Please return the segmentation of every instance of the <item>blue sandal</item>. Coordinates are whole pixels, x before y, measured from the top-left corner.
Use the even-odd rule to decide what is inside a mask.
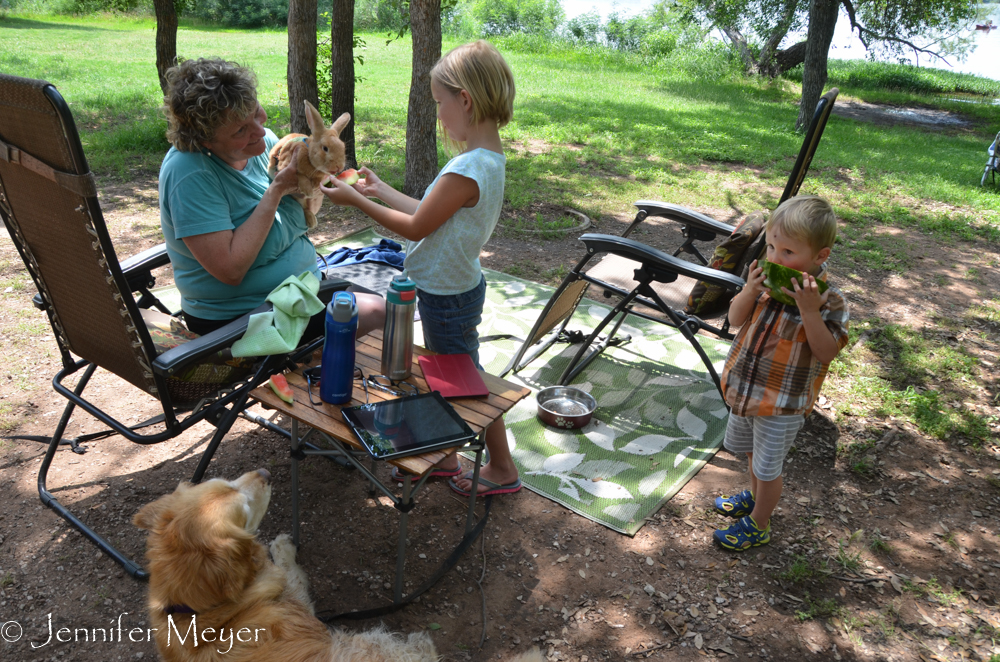
[[[747,516],[752,512],[755,505],[755,501],[750,490],[743,490],[745,491],[731,497],[724,496],[716,497],[714,507],[716,512],[722,515],[738,519]]]
[[[766,529],[762,530],[758,528],[752,517],[747,516],[740,519],[727,529],[716,530],[713,535],[714,540],[724,548],[735,551],[743,551],[749,548],[769,543],[771,530],[769,523]]]

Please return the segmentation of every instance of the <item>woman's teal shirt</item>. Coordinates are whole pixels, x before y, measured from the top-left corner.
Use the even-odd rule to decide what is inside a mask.
[[[159,179],[161,226],[173,267],[175,282],[182,296],[182,307],[185,312],[200,318],[218,320],[237,317],[261,305],[269,293],[290,275],[298,275],[307,270],[319,276],[314,248],[306,235],[307,229],[303,209],[293,197],[285,196],[280,203],[271,229],[258,255],[241,283],[235,286],[225,284],[209,274],[193,256],[181,239],[187,237],[238,228],[253,212],[271,182],[267,174],[268,153],[278,138],[268,129],[265,136],[267,151],[249,161],[244,171],[237,171],[217,157],[206,152],[182,152],[172,147],[162,163]]]

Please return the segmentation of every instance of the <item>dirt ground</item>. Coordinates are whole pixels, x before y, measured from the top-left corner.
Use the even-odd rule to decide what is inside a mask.
[[[786,465],[784,497],[774,518],[772,544],[739,555],[712,546],[712,530],[726,523],[711,512],[712,498],[747,486],[745,463],[723,450],[632,538],[613,532],[527,490],[495,499],[484,537],[417,603],[382,619],[394,631],[429,630],[445,660],[503,659],[537,645],[550,660],[589,662],[653,657],[658,659],[981,660],[999,659],[1000,429],[993,418],[993,441],[977,449],[958,438],[939,442],[900,420],[837,415],[853,395],[833,376]],[[0,444],[0,660],[115,660],[155,659],[154,645],[141,638],[146,616],[145,585],[132,579],[38,500],[35,480],[45,446],[35,442],[8,439]],[[965,404],[986,415],[1000,413],[996,364],[1000,353],[1000,324],[963,315],[1000,291],[997,244],[937,241],[916,231],[890,231],[920,267],[907,279],[882,277],[834,253],[831,273],[848,296],[854,321],[877,318],[920,329],[939,329],[978,358],[982,367]],[[307,571],[318,610],[345,611],[380,606],[391,601],[398,513],[371,495],[361,475],[315,458],[304,465],[301,564]],[[204,423],[174,441],[141,448],[116,437],[88,444],[86,455],[60,449],[47,483],[56,496],[135,559],[142,559],[145,536],[130,524],[135,511],[190,477],[213,428]],[[51,434],[65,402],[49,386],[60,359],[43,315],[30,306],[32,287],[7,236],[0,239],[0,276],[13,285],[0,294],[0,340],[5,348],[0,406],[9,434]],[[290,460],[284,439],[241,420],[220,448],[207,475],[231,478],[262,466],[273,473],[274,497],[258,536],[265,542],[290,529]],[[461,537],[466,502],[438,482],[429,485],[410,518],[406,581],[409,590],[424,582]],[[575,235],[548,240],[501,230],[485,248],[483,265],[550,282],[581,255]],[[120,255],[130,255],[159,241],[155,181],[129,186],[102,181],[102,203]],[[122,421],[137,422],[157,412],[150,401],[117,379],[98,373],[90,393]],[[316,243],[365,227],[362,218],[333,218],[327,206]],[[652,222],[634,238],[669,249],[681,236],[667,223]],[[865,442],[870,472],[852,472],[851,459],[837,449]],[[619,232],[631,218],[624,209],[618,216],[594,219],[596,232]],[[78,414],[67,435],[100,429],[95,420]],[[50,625],[74,629],[69,641],[48,640]],[[726,220],[730,209],[699,209]],[[124,637],[103,641],[120,624]],[[348,629],[372,626],[368,623],[341,622]]]

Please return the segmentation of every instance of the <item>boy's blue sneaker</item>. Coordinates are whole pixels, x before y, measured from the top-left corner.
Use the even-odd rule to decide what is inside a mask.
[[[723,548],[735,551],[742,551],[751,547],[767,544],[770,540],[770,523],[765,530],[759,529],[753,519],[749,515],[740,519],[727,529],[716,530],[713,535],[714,540],[720,544]]]
[[[750,490],[746,490],[730,498],[724,495],[715,499],[715,511],[720,514],[737,519],[748,515],[752,512],[755,505],[755,501]]]

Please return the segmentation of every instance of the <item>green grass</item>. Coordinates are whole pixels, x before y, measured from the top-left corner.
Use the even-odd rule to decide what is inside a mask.
[[[868,546],[869,550],[877,554],[882,554],[888,556],[895,554],[895,549],[889,541],[881,533],[877,528],[872,533]]]
[[[787,569],[779,576],[783,579],[797,584],[816,578],[818,574],[809,559],[803,555],[797,555]]]
[[[809,593],[805,593],[804,608],[796,611],[796,616],[799,621],[804,621],[811,620],[815,618],[828,618],[840,615],[843,610],[833,599],[828,598],[816,600]]]
[[[700,51],[680,53],[673,59],[654,61],[603,50],[572,50],[556,43],[520,38],[499,41],[519,85],[513,122],[503,131],[508,153],[507,192],[509,206],[515,215],[537,202],[582,207],[592,216],[627,213],[634,199],[658,198],[689,206],[749,211],[774,204],[802,140],[793,130],[798,92],[787,79],[770,82],[740,78],[724,56]],[[985,128],[953,135],[883,127],[833,117],[812,166],[806,188],[830,198],[862,242],[856,253],[868,253],[867,262],[895,271],[908,269],[902,246],[880,242],[876,232],[887,227],[904,227],[943,236],[1000,236],[1000,197],[977,187],[990,131]],[[0,70],[52,80],[69,101],[78,121],[89,158],[97,175],[127,179],[141,172],[155,172],[166,148],[153,57],[153,22],[146,18],[0,17]],[[409,85],[410,43],[406,38],[387,45],[381,35],[367,35],[356,108],[358,158],[392,184],[401,184],[404,170],[405,120]],[[288,131],[285,31],[233,31],[182,24],[177,37],[180,56],[219,55],[249,64],[258,74],[262,102],[278,135]],[[844,95],[864,90],[872,81],[849,76],[841,86]],[[844,177],[864,184],[845,186]]]
[[[1000,81],[992,80],[977,76],[929,67],[919,67],[903,64],[877,63],[866,60],[831,60],[828,67],[828,85],[859,91],[920,95],[967,95],[991,97],[1000,96]],[[801,82],[802,68],[798,67],[784,75],[790,80]]]
[[[950,606],[959,603],[961,598],[962,592],[960,589],[954,588],[947,590],[941,586],[936,578],[932,578],[922,587],[925,594],[933,597],[941,604],[945,606]]]
[[[990,418],[969,408],[967,404],[979,373],[979,362],[964,346],[949,342],[951,321],[942,320],[933,328],[919,329],[869,320],[856,324],[851,334],[867,333],[871,336],[858,353],[852,350],[842,353],[831,366],[831,373],[845,380],[848,395],[839,414],[854,415],[896,416],[912,422],[924,433],[943,440],[959,436],[976,447],[989,439]],[[843,447],[841,454],[853,462],[864,457],[863,453],[872,444],[870,440]],[[862,462],[851,468],[864,475],[869,469]]]
[[[853,551],[850,548],[854,536],[845,543],[842,541],[838,540],[838,551],[830,557],[831,561],[841,568],[844,571],[857,574],[863,566],[863,561],[861,552],[857,550]]]

